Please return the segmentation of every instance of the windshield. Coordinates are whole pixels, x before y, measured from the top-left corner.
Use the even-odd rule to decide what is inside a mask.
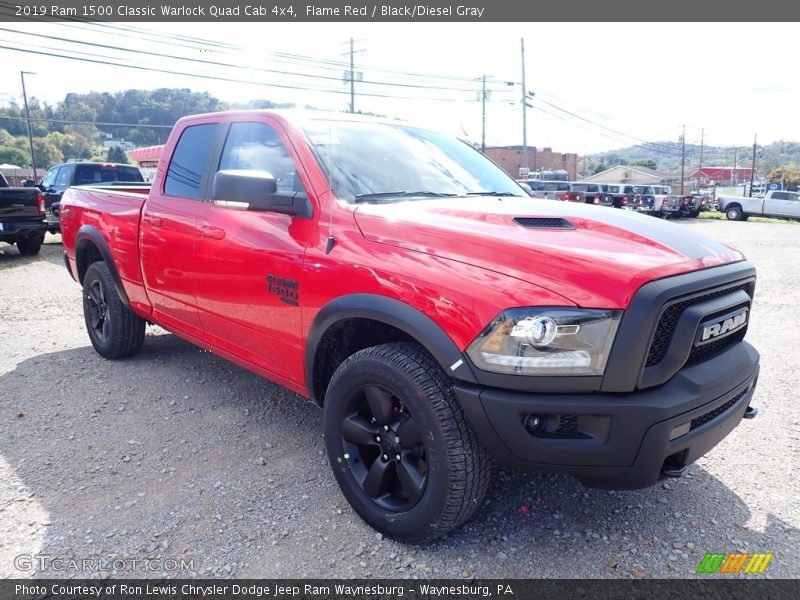
[[[529,196],[526,192],[507,174],[479,152],[460,140],[436,132],[398,125],[369,123],[313,121],[304,127],[304,131],[323,169],[330,178],[334,194],[339,198],[352,202],[362,199],[400,200],[414,197],[463,196],[482,192],[497,195]]]

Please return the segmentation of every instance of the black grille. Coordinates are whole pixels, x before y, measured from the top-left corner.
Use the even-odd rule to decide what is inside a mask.
[[[742,330],[733,334],[706,344],[699,346],[693,348],[686,363],[688,365],[700,362],[722,351],[729,346],[742,340],[744,336],[744,328]]]
[[[726,411],[739,401],[751,388],[749,387],[738,394],[730,400],[718,407],[692,420],[690,426],[690,431],[695,429],[716,418]]]
[[[575,226],[569,221],[563,218],[537,217],[518,217],[513,220],[524,227],[531,228],[542,228],[565,229],[575,229]]]
[[[648,352],[646,366],[648,367],[658,364],[665,356],[669,348],[674,330],[682,314],[689,306],[740,290],[747,291],[751,283],[748,282],[714,291],[687,299],[678,301],[668,306],[663,312],[660,318]],[[739,335],[732,335],[714,342],[693,349],[689,359],[690,362],[696,362],[722,350],[731,344],[741,340],[743,333]]]

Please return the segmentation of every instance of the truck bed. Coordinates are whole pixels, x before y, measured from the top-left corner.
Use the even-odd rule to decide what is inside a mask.
[[[78,186],[69,188],[64,194],[61,213],[61,229],[70,272],[77,280],[79,276],[76,265],[76,253],[81,250],[81,240],[78,228],[84,225],[91,225],[99,231],[113,253],[113,260],[131,305],[145,312],[150,312],[150,305],[144,290],[138,255],[139,228],[141,211],[150,189],[150,185],[134,185],[130,186],[110,185],[106,186]],[[63,201],[68,201],[69,205],[65,206]]]

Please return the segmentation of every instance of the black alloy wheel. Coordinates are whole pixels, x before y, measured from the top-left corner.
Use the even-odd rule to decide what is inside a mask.
[[[389,388],[376,384],[366,384],[353,391],[347,399],[347,415],[342,422],[342,442],[352,466],[351,472],[364,494],[384,510],[395,512],[405,511],[417,504],[424,492],[427,481],[427,456],[420,427],[407,405]]]
[[[88,322],[93,332],[93,337],[95,337],[100,344],[106,344],[111,334],[111,324],[110,317],[103,287],[100,280],[93,280],[88,287],[88,291],[86,299],[88,307]]]

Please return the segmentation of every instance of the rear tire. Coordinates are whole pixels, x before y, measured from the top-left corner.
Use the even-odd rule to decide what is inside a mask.
[[[86,271],[83,284],[83,305],[86,328],[93,346],[98,353],[105,358],[114,359],[131,356],[140,349],[144,341],[146,322],[135,314],[123,304],[106,263],[101,261],[92,263]]]
[[[371,526],[388,537],[404,542],[426,542],[442,537],[468,520],[481,504],[491,478],[491,461],[487,451],[481,446],[452,390],[449,380],[435,361],[419,346],[409,343],[390,343],[361,350],[344,361],[335,372],[327,390],[324,407],[325,437],[329,460],[342,492],[355,511]]]
[[[39,254],[42,245],[44,240],[44,235],[39,236],[35,236],[20,238],[16,242],[19,253],[23,256],[33,256]]]
[[[743,217],[744,215],[742,209],[738,205],[734,205],[726,208],[726,218],[733,221],[744,220]]]

